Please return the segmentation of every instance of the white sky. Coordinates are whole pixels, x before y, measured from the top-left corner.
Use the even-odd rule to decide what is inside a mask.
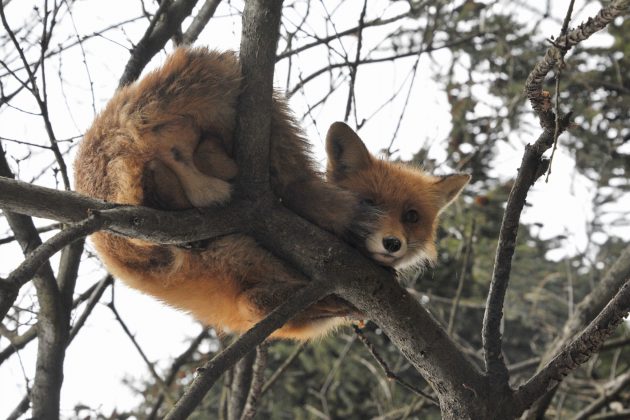
[[[149,375],[145,365],[106,307],[99,305],[68,350],[62,398],[63,416],[71,416],[73,406],[79,402],[107,411],[116,406],[123,409],[137,405],[121,382],[123,376],[141,377]],[[581,251],[586,242],[586,223],[591,214],[592,185],[574,172],[571,160],[561,145],[554,159],[553,173],[548,184],[537,182],[527,201],[533,204],[525,210],[523,221],[545,223],[540,235],[545,238],[567,233],[566,247],[555,256]],[[116,290],[116,307],[151,360],[160,361],[158,367],[166,368],[170,357],[182,351],[186,345],[184,338],[196,335],[201,328],[193,320],[117,283]],[[444,53],[434,53],[432,59],[422,58],[407,116],[403,121],[395,146],[402,158],[408,158],[424,144],[431,144],[445,138],[450,128],[450,119],[445,94],[430,78],[431,68],[445,58]],[[72,79],[63,83],[69,106],[61,99],[56,69],[49,71],[50,98],[55,105],[50,112],[58,138],[67,138],[82,133],[90,124],[94,116],[88,79],[79,48],[63,54],[63,68],[72,69]],[[128,57],[129,40],[138,41],[147,26],[142,19],[138,24],[126,26],[125,33],[115,30],[85,43],[86,57],[94,87],[96,110],[100,109],[112,94]],[[415,59],[361,67],[357,79],[358,118],[369,117],[405,80]],[[124,0],[78,1],[73,9],[74,20],[79,34],[88,34],[122,20],[141,15],[139,2]],[[24,393],[25,381],[23,371],[32,379],[36,347],[31,345],[20,352],[21,365],[16,357],[0,366],[0,417],[6,417]],[[228,17],[233,11],[225,1],[196,44],[225,49],[237,49],[240,41],[240,21]],[[315,126],[308,117],[304,124],[318,156],[324,162],[323,139],[329,123],[343,118],[347,94],[347,84],[343,84],[325,106],[314,111]],[[48,144],[39,119],[5,107],[0,113],[0,135],[42,144]],[[384,109],[359,132],[373,153],[387,145],[397,123],[404,96]],[[534,141],[539,133],[533,132],[530,137],[515,137],[511,145],[499,144],[500,153],[495,170],[496,176],[506,179],[516,174],[525,144]],[[357,24],[362,2],[343,2],[334,19],[339,31]],[[18,27],[32,9],[33,1],[13,0],[6,11],[12,27]],[[317,50],[301,56],[299,61],[293,61],[293,72],[308,74],[325,64]],[[93,264],[84,264],[76,291],[83,291],[103,275],[103,271]],[[18,247],[2,246],[3,261],[8,254],[15,263],[0,266],[0,275],[6,275],[22,257]],[[326,90],[328,80],[325,76],[305,88],[305,95],[311,102]],[[384,38],[381,29],[365,31],[364,51]],[[319,10],[312,10],[308,25],[324,36]],[[19,168],[20,179],[29,180],[39,172],[39,168],[23,164]],[[299,117],[305,111],[305,101],[299,92],[291,103]],[[391,4],[385,17],[395,15],[406,10],[405,1]],[[577,22],[597,12],[598,6],[592,3],[573,20]],[[57,43],[75,32],[70,23],[59,28]],[[382,10],[386,0],[370,1],[367,18],[374,18],[369,11]],[[22,157],[25,153],[12,143],[4,142],[12,156]],[[554,16],[563,16],[566,2],[554,1]],[[285,87],[286,68],[280,67],[276,77],[278,86]],[[544,27],[550,36],[559,30],[557,23],[546,21]],[[31,110],[36,109],[32,101],[24,98],[19,106]],[[345,46],[349,51],[355,48],[354,38],[345,38]],[[55,186],[51,177],[36,181],[41,185]],[[440,160],[440,147],[433,147],[433,157]],[[148,68],[154,67],[162,61],[163,56],[153,60]],[[607,42],[603,35],[591,42]],[[577,1],[576,10],[580,10],[584,1]],[[240,9],[240,0],[230,4]],[[630,238],[630,232],[618,232]],[[8,341],[0,338],[3,348]]]

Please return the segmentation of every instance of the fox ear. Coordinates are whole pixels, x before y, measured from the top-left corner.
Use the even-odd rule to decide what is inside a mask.
[[[349,126],[342,122],[335,122],[329,128],[326,139],[326,149],[328,157],[327,171],[328,177],[334,181],[338,181],[357,171],[364,169],[370,166],[372,162],[372,157],[360,138]]]
[[[446,176],[439,177],[435,184],[438,194],[440,211],[442,211],[455,200],[464,187],[467,185],[471,178],[471,176],[467,174],[455,174]]]

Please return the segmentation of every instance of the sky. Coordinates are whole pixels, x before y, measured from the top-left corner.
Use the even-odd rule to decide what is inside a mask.
[[[139,404],[121,383],[123,377],[139,378],[148,376],[146,366],[106,306],[98,305],[86,325],[69,348],[62,394],[62,415],[69,417],[75,404],[81,402],[106,412],[116,406],[123,409]],[[50,97],[56,106],[50,110],[58,139],[71,138],[83,133],[114,91],[127,59],[130,42],[140,39],[147,25],[143,19],[125,27],[125,31],[113,30],[84,42],[86,64],[78,47],[63,54],[63,63],[53,64],[50,70]],[[556,257],[581,251],[586,243],[586,222],[592,215],[590,203],[594,187],[584,178],[575,174],[571,159],[563,150],[561,145],[554,160],[553,174],[548,183],[537,182],[527,201],[536,204],[525,209],[523,221],[544,223],[542,238],[568,234],[564,247],[556,251]],[[202,327],[188,316],[166,307],[118,282],[115,288],[117,308],[151,360],[158,362],[158,368],[168,367],[169,358],[181,352],[187,345],[185,338],[196,336]],[[436,52],[431,59],[421,59],[407,116],[403,121],[394,148],[398,150],[397,156],[407,160],[424,144],[437,144],[450,130],[450,119],[445,94],[428,75],[432,66],[438,65],[446,53]],[[357,113],[363,117],[373,114],[396,89],[408,86],[408,76],[414,59],[362,67],[357,78]],[[57,41],[64,41],[76,33],[87,35],[120,21],[141,16],[140,2],[124,0],[78,1],[72,10],[72,14],[59,29]],[[24,393],[26,376],[32,378],[36,346],[31,345],[0,367],[0,417],[6,417]],[[232,18],[241,1],[223,2],[196,44],[221,49],[237,49],[240,41],[240,20]],[[334,121],[343,119],[347,93],[345,84],[341,84],[334,96],[305,119],[304,125],[318,159],[325,163],[323,141],[327,127]],[[402,103],[400,99],[378,112],[359,132],[371,151],[375,154],[388,143],[396,126]],[[0,114],[1,135],[45,145],[46,137],[38,118],[5,108]],[[501,144],[495,172],[498,178],[507,179],[515,175],[520,162],[524,145],[535,140],[537,133],[532,133],[532,137],[514,136],[510,145]],[[292,97],[291,104],[298,117],[306,112],[306,98],[312,101],[329,81],[323,77]],[[335,14],[335,23],[339,31],[357,24],[362,2],[345,2]],[[13,0],[6,9],[9,21],[14,27],[29,18],[34,0]],[[322,65],[320,49],[304,55],[292,63],[292,72],[308,74]],[[91,264],[82,264],[77,292],[84,290],[103,276],[103,270],[94,259]],[[317,4],[305,25],[324,36],[325,29],[317,18],[326,12]],[[576,23],[598,11],[595,5],[582,9],[583,1],[576,1]],[[41,169],[21,164],[17,168],[20,179],[32,180]],[[373,30],[365,32],[364,49],[376,44],[383,38],[383,32]],[[281,61],[276,74],[276,84],[280,89],[286,87],[287,67]],[[72,69],[72,78],[61,84],[54,74],[60,66]],[[406,11],[405,1],[389,5],[385,18]],[[21,261],[21,251],[15,246],[2,246],[2,256],[15,255],[14,261]],[[558,32],[559,24],[551,19],[544,22],[544,30],[551,35]],[[11,142],[4,142],[12,156],[20,158],[25,152]],[[566,2],[553,1],[553,16],[563,16]],[[36,180],[39,185],[56,186],[54,178],[50,176]],[[432,147],[430,156],[440,161],[444,158],[440,147]],[[382,9],[387,1],[374,0],[368,12]],[[24,98],[20,108],[35,109],[32,100]],[[150,63],[147,70],[162,63],[163,53]],[[346,38],[343,48],[354,49],[356,41]],[[5,275],[14,267],[2,265],[0,275]],[[590,42],[608,42],[603,34]],[[287,13],[288,21],[297,22],[298,16]],[[73,148],[76,142],[65,142],[61,148]],[[476,111],[479,115],[489,111],[480,107]],[[328,11],[334,10],[333,2],[327,2]],[[630,232],[618,232],[630,238]],[[1,348],[7,341],[0,338]],[[110,301],[107,293],[102,301]],[[7,228],[0,225],[0,233]]]

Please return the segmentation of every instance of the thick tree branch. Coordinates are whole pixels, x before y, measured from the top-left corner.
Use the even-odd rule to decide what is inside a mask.
[[[180,244],[240,232],[245,232],[247,228],[244,222],[252,210],[239,201],[234,201],[231,205],[206,211],[195,209],[183,211],[162,211],[145,207],[117,205],[71,192],[61,191],[34,185],[24,182],[0,177],[0,208],[6,211],[56,220],[67,223],[83,221],[91,212],[97,215],[113,232],[159,243]]]
[[[76,243],[64,249],[59,274],[61,281],[58,285],[48,260],[43,261],[34,279],[38,300],[40,304],[39,319],[37,325],[38,348],[34,383],[30,396],[34,418],[56,418],[59,414],[59,400],[61,384],[63,379],[63,361],[68,337],[70,306],[68,299],[71,295],[76,277],[75,270],[84,245]],[[5,210],[5,216],[28,260],[31,254],[37,253],[41,245],[41,240],[30,217]],[[17,292],[4,284],[0,293],[2,301],[3,318],[8,309],[3,306],[13,304]],[[3,152],[0,156],[0,176],[13,177]]]
[[[282,5],[282,0],[251,0],[246,2],[242,20],[243,29],[240,50],[240,63],[244,82],[237,109],[237,121],[234,145],[238,167],[248,169],[240,172],[237,187],[239,192],[254,199],[264,194],[269,195],[270,188],[269,179],[269,141],[271,129],[271,118],[273,86],[273,79]]]
[[[480,405],[475,402],[479,398],[487,398],[485,379],[450,339],[444,330],[408,292],[397,283],[390,273],[364,257],[355,249],[341,243],[336,237],[296,217],[285,209],[279,207],[259,218],[255,227],[256,237],[264,246],[272,247],[281,258],[297,267],[312,280],[331,283],[335,288],[335,293],[347,300],[378,324],[397,347],[438,393],[441,407],[447,419],[449,414],[456,418],[467,410]],[[501,398],[508,398],[507,392],[503,395],[498,394],[491,396],[498,410],[511,408],[500,406]],[[294,240],[299,237],[310,237],[309,246],[298,246]]]

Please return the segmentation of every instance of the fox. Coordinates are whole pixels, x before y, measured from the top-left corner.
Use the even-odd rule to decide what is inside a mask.
[[[182,47],[170,54],[162,66],[135,82],[119,89],[87,130],[77,152],[74,165],[75,190],[82,194],[115,203],[173,210],[218,206],[229,202],[232,195],[232,184],[239,172],[233,153],[236,110],[242,80],[238,58],[235,52],[221,52],[202,47]],[[284,97],[275,91],[271,116],[270,153],[270,181],[272,190],[288,208],[300,216],[350,242],[379,264],[396,269],[429,264],[436,259],[435,237],[439,216],[456,198],[470,179],[469,175],[433,176],[418,168],[382,160],[370,154],[360,137],[345,123],[338,122],[331,124],[326,137],[327,168],[323,175],[311,153],[309,143],[292,114]],[[249,329],[310,281],[245,234],[234,234],[210,240],[199,248],[157,244],[101,230],[90,237],[94,247],[107,270],[128,285],[192,316],[220,332],[240,333]],[[272,334],[272,338],[306,340],[324,335],[357,314],[357,310],[341,298],[331,295],[304,310]]]

